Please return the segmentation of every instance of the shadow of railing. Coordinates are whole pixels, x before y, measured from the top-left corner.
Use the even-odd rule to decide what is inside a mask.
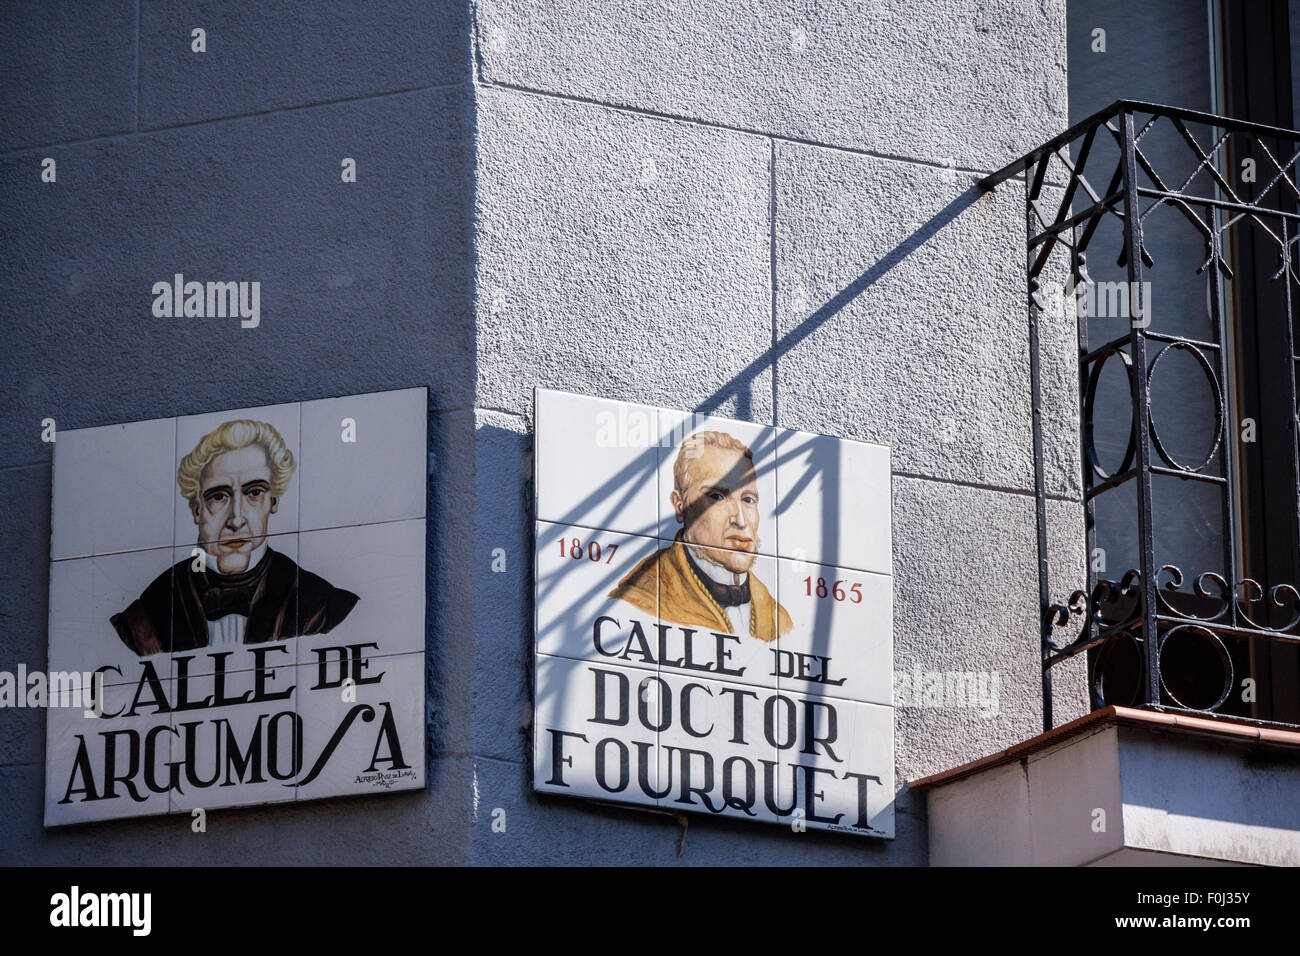
[[[697,415],[714,415],[731,399],[741,407],[752,407],[753,384],[762,372],[771,372],[775,384],[777,360],[840,314],[847,306],[979,200],[981,193],[972,184],[800,323],[773,342],[773,346],[734,375],[730,380],[699,404]],[[616,509],[629,504],[646,481],[657,482],[665,455],[674,453],[670,437],[660,432],[651,448],[655,451],[629,463],[553,521],[558,524],[589,527],[588,516],[597,507],[616,497]],[[839,455],[819,469],[808,468],[793,488],[783,490],[771,513],[778,524],[787,502],[819,480],[823,488],[840,487]],[[834,496],[823,496],[822,540],[826,547],[816,563],[835,566],[843,561]],[[766,431],[751,449],[756,462],[771,462],[763,469],[755,468],[760,476],[786,458],[793,458],[809,448],[810,441],[783,449],[775,447],[782,432]],[[556,586],[561,576],[558,572],[537,577],[538,601]],[[831,607],[819,607],[819,619],[814,622],[814,634],[827,634]],[[598,579],[596,586],[606,592],[616,586],[620,571],[612,570]],[[648,537],[662,536],[663,528],[619,529]],[[657,499],[662,509],[668,489],[659,488]],[[773,420],[777,419],[777,404],[773,401]],[[824,653],[824,646],[813,653]]]
[[[792,440],[786,448],[777,446],[793,437],[791,432],[779,430],[779,397],[776,373],[778,360],[839,316],[849,305],[936,236],[979,200],[981,195],[974,182],[929,219],[896,244],[819,308],[782,335],[774,334],[771,346],[700,403],[695,413],[716,416],[728,402],[743,412],[753,407],[755,382],[767,371],[772,378],[772,427],[751,447],[755,462],[765,462],[760,477],[781,461],[794,459],[810,450],[814,438]],[[660,433],[651,448],[606,479],[552,521],[557,524],[591,528],[589,514],[613,500],[616,508],[628,506],[645,482],[656,482],[658,507],[661,514],[668,490],[658,486],[667,454],[675,454],[675,447],[666,446]],[[823,489],[838,488],[841,495],[854,493],[844,483],[842,457],[838,454],[810,456],[810,466],[790,489],[778,489],[780,497],[770,512],[777,523],[793,498],[819,483]],[[836,495],[822,495],[823,553],[816,556],[819,564],[836,566],[842,561],[845,542],[840,540]],[[812,652],[827,656],[831,607],[830,602],[819,602],[813,633],[819,636]],[[535,566],[536,595],[533,609],[553,596],[564,576],[562,571],[540,574]],[[602,568],[597,578],[586,577],[585,588],[605,594],[615,587],[624,569]],[[555,684],[534,689],[537,709],[549,709],[563,689]],[[628,532],[658,539],[662,548],[666,543],[662,521],[657,526]],[[779,545],[763,552],[779,555]]]

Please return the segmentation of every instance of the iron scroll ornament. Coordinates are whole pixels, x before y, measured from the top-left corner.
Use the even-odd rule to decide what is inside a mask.
[[[1222,634],[1214,632],[1217,626],[1227,634],[1249,631],[1290,636],[1300,622],[1300,590],[1286,583],[1267,590],[1269,607],[1290,611],[1289,620],[1274,627],[1260,622],[1249,611],[1266,599],[1265,589],[1254,579],[1244,578],[1232,586],[1217,572],[1204,572],[1194,577],[1190,591],[1183,591],[1184,573],[1174,565],[1163,565],[1158,572],[1163,579],[1155,590],[1160,619],[1167,627],[1155,641],[1160,690],[1174,706],[1193,712],[1214,713],[1226,702],[1234,687],[1235,667]],[[1146,637],[1138,631],[1143,622],[1141,573],[1131,569],[1117,582],[1100,580],[1089,597],[1081,589],[1072,593],[1066,603],[1050,605],[1044,619],[1053,629],[1066,627],[1072,617],[1085,616],[1090,624],[1076,640],[1063,646],[1045,636],[1043,649],[1045,669],[1086,649],[1096,648],[1096,656],[1089,669],[1089,686],[1094,708],[1116,703],[1126,706],[1141,706],[1141,689],[1146,683],[1146,664],[1139,650]],[[1198,635],[1212,651],[1222,673],[1222,683],[1212,702],[1199,706],[1185,700],[1186,691],[1171,687],[1165,676],[1171,672],[1163,660],[1171,638]],[[1114,654],[1124,639],[1133,645],[1135,665],[1133,692],[1124,700],[1110,700],[1104,685]]]
[[[1195,614],[1185,606],[1176,606],[1170,602],[1168,595],[1179,594],[1184,578],[1180,569],[1172,565],[1164,565],[1159,573],[1169,573],[1171,579],[1155,592],[1162,610],[1193,623],[1220,623],[1234,606],[1238,616],[1248,628],[1266,633],[1289,634],[1300,622],[1300,591],[1290,584],[1277,584],[1267,591],[1271,606],[1285,611],[1290,605],[1294,608],[1288,621],[1284,624],[1273,626],[1256,621],[1248,609],[1264,600],[1265,588],[1253,578],[1245,577],[1231,587],[1223,576],[1214,572],[1204,572],[1195,578],[1192,591],[1201,599],[1220,601],[1220,607],[1212,613]],[[1212,595],[1206,586],[1206,582],[1212,583],[1219,593]]]

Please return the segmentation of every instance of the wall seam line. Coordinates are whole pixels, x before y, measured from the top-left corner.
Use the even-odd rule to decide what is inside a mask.
[[[891,476],[918,480],[929,481],[1001,493],[1020,495],[1026,497],[1033,497],[1035,493],[1033,489],[1019,489],[1007,486],[1001,486],[938,476],[894,470]],[[1045,496],[1050,500],[1060,501],[1065,503],[1082,504],[1082,499],[1057,493],[1049,493]]]
[[[15,157],[57,148],[65,148],[114,141],[130,141],[135,138],[154,135],[179,130],[239,122],[259,117],[276,115],[306,110],[442,90],[449,90],[472,85],[463,80],[457,81],[329,100],[279,107],[267,110],[204,119],[187,122],[63,141],[25,146],[7,150],[0,150],[0,158]]]
[[[140,129],[140,41],[141,25],[141,0],[136,0],[135,7],[135,43],[134,47],[135,97],[135,121],[134,128],[137,133]]]
[[[769,137],[770,152],[769,167],[769,242],[772,348],[771,371],[771,418],[773,426],[779,425],[778,410],[778,367],[779,353],[777,248],[777,229],[776,225],[777,205],[776,139]]]
[[[479,78],[479,84],[487,88],[518,92],[568,102],[597,106],[619,112],[670,122],[676,122],[715,130],[762,137],[779,142],[831,150],[894,162],[923,166],[945,171],[951,171],[983,178],[1002,168],[980,168],[949,164],[941,160],[934,160],[830,143],[753,128],[727,124],[639,107],[613,103],[595,98],[554,92],[507,82]],[[1024,180],[1021,174],[1010,178],[1008,182]],[[1017,159],[1019,155],[1008,158],[1007,163]]]

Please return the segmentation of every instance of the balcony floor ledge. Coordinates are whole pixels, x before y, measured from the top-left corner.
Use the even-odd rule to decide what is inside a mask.
[[[909,788],[926,794],[931,865],[1034,865],[1077,866],[1122,865],[1300,865],[1300,732],[1266,725],[1112,706],[1102,709],[992,755],[909,783]]]
[[[908,790],[921,791],[944,785],[991,768],[1019,760],[1062,743],[1073,737],[1091,734],[1107,726],[1125,725],[1192,735],[1215,737],[1223,740],[1289,749],[1300,752],[1300,731],[1222,718],[1209,718],[1117,706],[1107,706],[1001,751],[954,768],[908,782]]]

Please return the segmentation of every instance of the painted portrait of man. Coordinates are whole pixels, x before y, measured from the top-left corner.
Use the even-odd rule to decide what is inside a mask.
[[[668,621],[770,642],[792,629],[791,617],[752,571],[759,547],[758,484],[751,449],[733,436],[719,431],[701,431],[683,440],[673,465],[674,488],[669,497],[680,527],[672,544],[643,559],[608,595]]]
[[[279,432],[267,422],[232,419],[205,435],[179,465],[176,480],[195,522],[203,569],[195,570],[199,556],[187,557],[162,573],[127,608],[110,619],[121,641],[141,656],[206,647],[217,649],[328,632],[346,618],[359,599],[357,595],[336,587],[269,546],[268,525],[293,477],[296,460]]]

